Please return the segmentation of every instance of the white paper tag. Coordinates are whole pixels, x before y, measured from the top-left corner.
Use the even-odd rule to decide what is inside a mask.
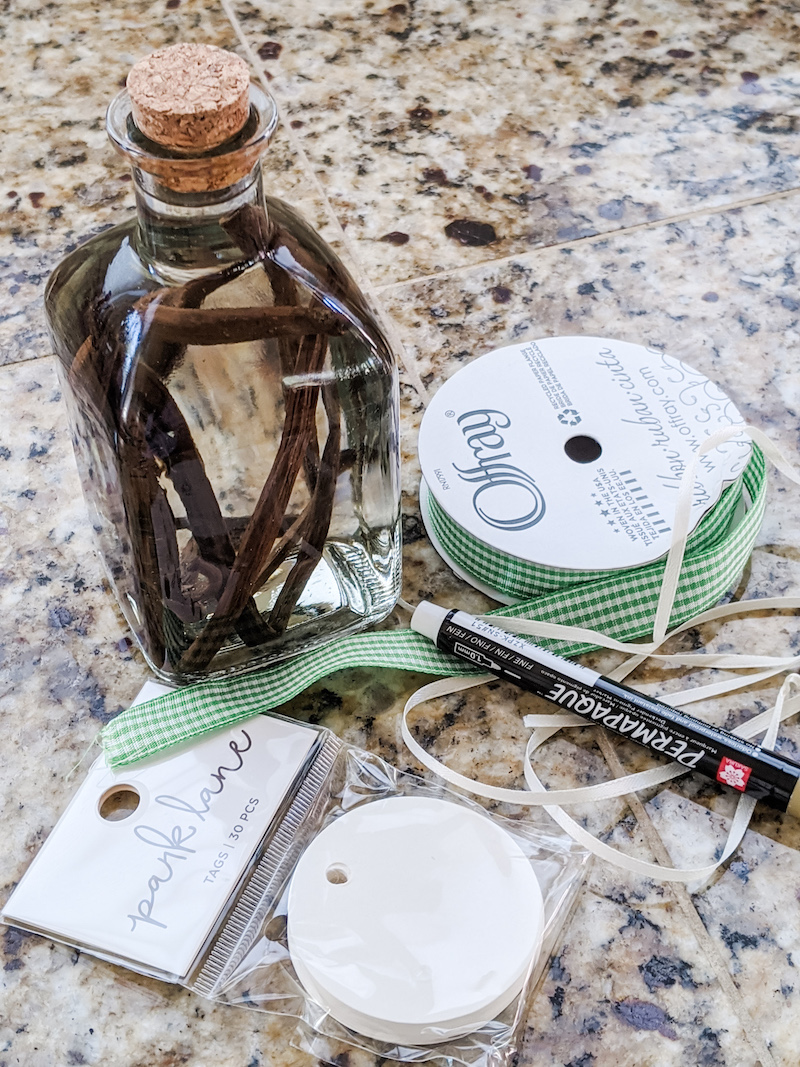
[[[356,807],[328,825],[306,849],[293,874],[287,904],[287,934],[292,964],[305,989],[340,1022],[364,1035],[395,1044],[434,1044],[465,1034],[489,1022],[519,994],[541,944],[545,914],[541,890],[530,861],[513,837],[487,816],[438,797],[394,796]]]
[[[423,419],[419,439],[420,464],[428,488],[445,512],[472,536],[507,554],[546,566],[573,569],[599,569],[636,566],[659,558],[668,550],[676,498],[682,474],[703,441],[718,429],[745,422],[731,401],[709,379],[662,352],[626,342],[590,337],[557,337],[531,341],[499,349],[473,361],[448,380],[432,399]],[[750,441],[745,434],[703,457],[693,495],[692,528],[718,500],[723,489],[742,472],[750,456]]]
[[[17,923],[102,954],[120,957],[147,971],[182,977],[188,973],[228,899],[320,734],[312,728],[268,716],[257,716],[167,757],[111,771],[100,756],[5,906],[3,921]],[[121,821],[110,821],[100,815],[103,800],[126,789],[139,795],[138,808]]]

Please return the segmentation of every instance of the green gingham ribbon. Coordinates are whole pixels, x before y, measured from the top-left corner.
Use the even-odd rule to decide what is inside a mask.
[[[481,671],[437,650],[427,639],[411,630],[384,630],[353,635],[263,671],[197,684],[131,707],[106,725],[101,734],[108,764],[117,767],[151,756],[172,746],[281,705],[323,677],[351,667],[385,667],[442,676],[480,675]],[[624,642],[652,634],[665,566],[664,559],[636,568],[611,571],[558,571],[514,560],[467,537],[440,509],[431,508],[436,533],[448,553],[465,569],[502,591],[525,599],[511,607],[502,607],[489,614],[511,619],[528,619],[592,629]],[[740,479],[730,486],[688,539],[669,624],[677,627],[715,604],[736,585],[751,552],[763,518],[766,499],[765,457],[754,443],[750,460]],[[600,646],[582,641],[540,637],[539,645],[565,656],[576,656]],[[745,492],[745,513],[736,513]]]
[[[473,537],[447,514],[427,487],[423,485],[428,513],[434,534],[450,557],[456,561],[463,571],[479,583],[515,600],[546,595],[553,592],[561,594],[572,588],[586,586],[609,578],[617,586],[631,574],[641,574],[645,583],[649,585],[651,569],[646,567],[635,570],[606,569],[596,570],[580,570],[549,567],[506,554]],[[715,507],[707,513],[687,541],[687,552],[699,553],[716,545],[731,523],[742,496],[742,483],[740,479],[726,490]],[[687,591],[687,596],[693,596],[693,591]]]

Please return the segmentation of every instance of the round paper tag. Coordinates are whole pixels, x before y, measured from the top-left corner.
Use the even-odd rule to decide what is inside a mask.
[[[394,1043],[432,1045],[469,1032],[494,1019],[520,992],[543,935],[544,913],[541,891],[529,861],[514,839],[486,816],[441,799],[400,796],[365,804],[338,818],[315,838],[299,861],[290,886],[287,921],[289,950],[297,975],[309,994],[342,1024],[366,1036]]]
[[[632,567],[656,560],[668,551],[676,498],[684,470],[704,440],[720,428],[745,423],[732,402],[707,378],[664,353],[626,342],[590,337],[555,337],[501,348],[473,361],[446,382],[428,405],[420,430],[419,453],[423,476],[438,505],[468,534],[502,552],[543,566],[587,570]],[[692,529],[745,467],[750,455],[749,438],[745,433],[703,457],[693,490]]]

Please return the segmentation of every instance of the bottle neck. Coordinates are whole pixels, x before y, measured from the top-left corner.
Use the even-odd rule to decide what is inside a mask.
[[[226,228],[226,220],[238,210],[251,205],[265,211],[264,203],[261,162],[257,162],[248,175],[228,188],[187,193],[178,192],[163,185],[151,174],[137,167],[133,167],[133,174],[138,222],[136,242],[138,254],[151,270],[169,284],[178,284],[242,258],[242,251]]]
[[[235,137],[214,148],[197,153],[178,151],[150,141],[135,125],[129,93],[121,91],[110,104],[105,125],[113,145],[132,165],[139,221],[133,241],[144,265],[164,284],[181,284],[245,258],[243,252],[225,224],[228,217],[251,204],[264,212],[261,170],[261,159],[278,122],[277,106],[269,95],[252,83],[249,92],[250,112],[246,123]]]

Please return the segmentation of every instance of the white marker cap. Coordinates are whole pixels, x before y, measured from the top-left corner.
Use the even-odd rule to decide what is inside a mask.
[[[427,601],[421,601],[415,610],[410,623],[411,628],[426,637],[435,643],[441,626],[446,617],[449,613],[449,609],[433,604]]]

